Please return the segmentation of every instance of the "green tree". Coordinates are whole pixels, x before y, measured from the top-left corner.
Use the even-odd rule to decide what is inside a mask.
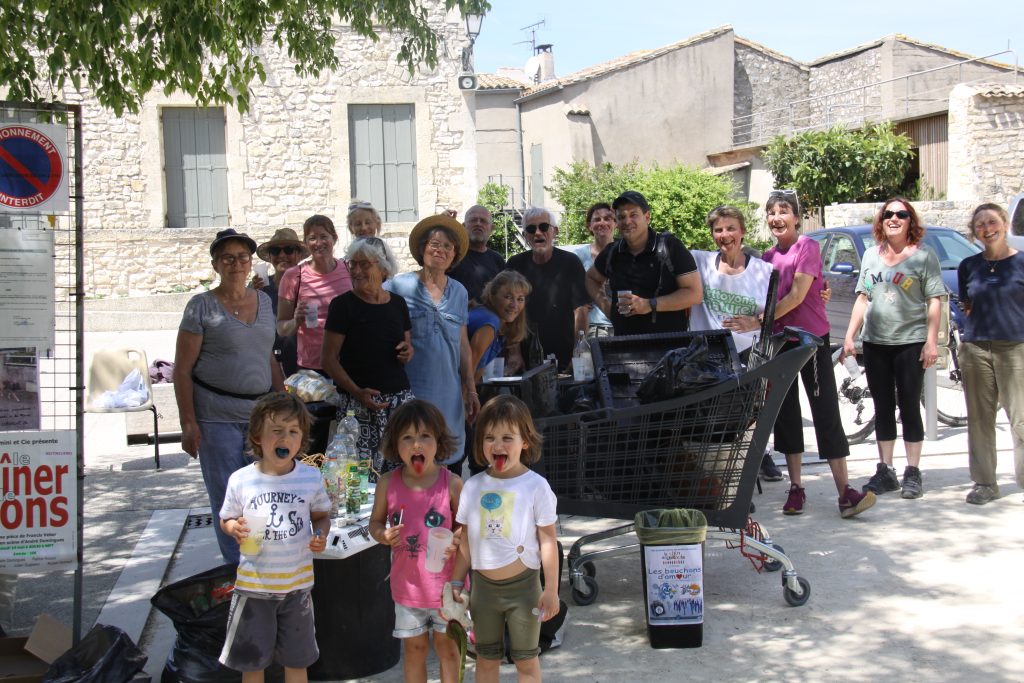
[[[885,123],[851,131],[840,125],[823,131],[811,131],[787,138],[777,136],[762,153],[765,163],[774,176],[776,187],[796,189],[803,206],[822,208],[834,202],[860,202],[879,201],[898,193],[912,161],[912,140],[903,134],[896,134],[892,123]]]
[[[403,36],[396,59],[413,71],[420,62],[432,69],[437,63],[439,37],[430,23],[430,5],[478,14],[491,8],[487,0],[446,0],[430,3],[402,0],[81,0],[0,0],[0,87],[8,88],[7,99],[40,103],[61,98],[66,85],[91,87],[99,103],[120,115],[126,110],[136,112],[144,96],[159,84],[168,93],[178,90],[192,96],[199,104],[233,103],[243,112],[248,109],[249,85],[254,79],[266,80],[258,46],[268,43],[287,50],[299,75],[313,77],[342,66],[335,50],[338,22],[349,25],[353,34],[378,41],[378,31],[391,31]]]
[[[566,169],[556,169],[552,185],[548,189],[565,210],[560,227],[560,244],[586,243],[592,239],[585,226],[586,210],[596,202],[610,202],[624,190],[640,191],[647,199],[651,208],[653,229],[660,231],[670,231],[690,247],[700,249],[714,248],[705,222],[707,214],[716,206],[730,203],[741,209],[750,225],[756,208],[752,203],[736,200],[737,187],[728,178],[711,174],[705,171],[681,165],[662,168],[656,165],[646,169],[635,161],[617,167],[608,163],[595,167],[585,162],[575,162]]]
[[[519,229],[509,211],[507,211],[509,200],[509,187],[488,181],[478,192],[477,203],[489,210],[492,215],[494,228],[487,246],[507,258],[512,255],[522,252],[524,248],[518,238]]]

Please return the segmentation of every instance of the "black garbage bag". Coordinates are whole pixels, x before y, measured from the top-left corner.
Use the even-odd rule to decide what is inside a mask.
[[[241,673],[222,665],[218,660],[225,641],[227,625],[237,566],[233,564],[225,564],[161,588],[151,599],[151,604],[173,622],[177,635],[161,677],[161,683],[235,683],[241,681]],[[283,680],[283,671],[276,664],[265,672],[266,682]]]
[[[42,679],[43,683],[125,683],[134,677],[146,664],[147,658],[124,631],[114,626],[98,624],[75,646],[56,659],[48,669]]]
[[[726,358],[719,360],[711,357],[707,340],[704,336],[694,336],[688,346],[667,352],[650,371],[637,388],[636,394],[641,403],[651,403],[684,396],[725,381],[735,379],[737,375]]]

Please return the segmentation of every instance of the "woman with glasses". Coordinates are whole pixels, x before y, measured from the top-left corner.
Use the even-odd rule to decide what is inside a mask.
[[[331,300],[352,289],[351,279],[345,262],[334,257],[334,249],[338,236],[331,218],[321,215],[312,215],[303,225],[303,241],[311,256],[310,260],[286,271],[280,282],[277,324],[278,334],[282,336],[298,335],[297,363],[299,368],[311,369],[324,374],[321,364],[321,349],[323,342],[323,327]]]
[[[220,510],[230,474],[252,461],[246,455],[246,439],[250,414],[255,400],[268,392],[284,390],[282,373],[273,353],[275,325],[270,298],[265,293],[247,287],[256,243],[248,235],[227,229],[218,232],[210,247],[213,268],[221,280],[215,288],[192,297],[186,306],[178,332],[173,377],[182,433],[182,449],[194,458],[198,457],[212,510]],[[238,563],[239,544],[215,525],[215,533],[225,562]]]
[[[340,399],[339,418],[352,410],[360,424],[360,435],[357,445],[361,457],[371,459],[373,470],[378,474],[393,469],[393,465],[384,461],[377,448],[392,410],[413,398],[405,366],[413,356],[409,311],[404,298],[390,294],[382,284],[397,272],[398,265],[391,251],[380,238],[366,237],[354,240],[345,253],[353,283],[352,290],[334,298],[329,304],[321,356],[322,367],[338,388]]]
[[[821,294],[823,279],[820,251],[816,241],[799,234],[800,210],[796,192],[787,190],[770,192],[766,207],[768,227],[778,243],[764,253],[763,259],[779,273],[774,332],[781,332],[786,326],[799,327],[822,338],[823,343],[800,372],[810,409],[820,458],[828,462],[839,497],[838,505],[842,518],[853,517],[876,503],[873,492],[861,493],[849,486],[846,458],[849,454],[849,445],[842,428],[829,342],[829,324]],[[791,485],[783,513],[789,515],[802,514],[806,498],[801,476],[804,441],[798,382],[793,382],[785,398],[774,427],[774,449],[785,454]],[[782,352],[796,346],[794,342],[783,347]]]
[[[964,376],[965,395],[968,414],[968,447],[970,475],[975,484],[965,499],[968,503],[982,505],[998,498],[995,422],[999,404],[1003,405],[1010,425],[1014,451],[1014,469],[1017,486],[1024,489],[1024,389],[1021,380],[1024,375],[1024,256],[1007,242],[1010,220],[1006,210],[997,204],[985,203],[976,208],[969,223],[970,235],[983,249],[982,253],[965,258],[958,267],[959,300],[967,314],[959,360]]]
[[[863,489],[879,494],[902,489],[902,498],[913,499],[923,496],[923,484],[919,467],[924,436],[920,402],[925,369],[935,364],[942,297],[946,295],[939,262],[934,252],[921,246],[925,230],[911,204],[902,197],[895,197],[884,203],[873,221],[872,234],[876,244],[865,251],[856,288],[857,293],[844,343],[844,355],[855,355],[855,337],[861,332],[865,373],[875,410],[876,444],[880,460],[873,475]],[[897,407],[899,411],[907,463],[901,483],[892,465],[897,429]]]
[[[251,283],[252,287],[261,290],[270,297],[276,319],[278,304],[278,291],[283,274],[309,255],[309,251],[298,238],[294,230],[286,227],[276,231],[271,239],[257,247],[256,254],[259,258],[273,266],[273,272],[266,281],[258,274],[253,276]],[[284,337],[276,335],[274,349],[286,377],[297,371],[297,345],[295,336]]]
[[[382,228],[382,220],[380,215],[370,202],[358,200],[353,200],[348,207],[347,227],[354,238],[379,236]]]
[[[463,225],[446,213],[422,219],[413,229],[409,237],[409,249],[421,270],[400,274],[385,284],[388,290],[403,297],[409,309],[415,355],[406,368],[413,394],[418,398],[430,402],[441,411],[455,439],[455,448],[442,464],[453,465],[461,461],[464,453],[464,432],[460,427],[465,421],[473,422],[479,407],[479,398],[475,389],[472,355],[467,332],[468,295],[464,286],[446,274],[465,254],[468,248],[468,237]]]

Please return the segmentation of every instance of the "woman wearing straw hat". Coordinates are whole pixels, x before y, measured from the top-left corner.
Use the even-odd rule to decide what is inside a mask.
[[[259,272],[252,279],[251,286],[264,292],[270,297],[275,317],[277,313],[278,297],[278,288],[285,271],[295,266],[302,260],[309,256],[309,251],[292,228],[283,228],[276,231],[270,240],[259,245],[256,251],[257,257],[273,266],[273,271],[268,278],[263,278]],[[275,340],[274,351],[283,368],[285,376],[291,375],[297,371],[297,343],[295,335],[284,337],[277,335]]]
[[[403,297],[408,306],[412,327],[412,343],[416,353],[405,368],[414,396],[432,403],[442,412],[456,439],[456,447],[443,464],[447,465],[461,462],[464,449],[464,433],[458,426],[474,420],[479,407],[479,398],[475,390],[472,353],[467,334],[468,294],[463,285],[448,276],[447,272],[462,259],[468,248],[468,237],[463,225],[449,215],[440,214],[420,220],[409,235],[409,249],[416,262],[422,267],[419,271],[400,274],[384,284],[386,289]]]

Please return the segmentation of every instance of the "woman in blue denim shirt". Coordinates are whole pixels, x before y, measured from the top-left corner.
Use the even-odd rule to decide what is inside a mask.
[[[414,395],[435,405],[442,413],[455,440],[455,448],[443,464],[447,465],[461,461],[464,450],[464,433],[462,426],[465,421],[473,422],[479,407],[479,399],[475,390],[471,350],[466,329],[468,310],[468,295],[462,284],[448,277],[446,273],[465,256],[468,246],[468,237],[461,223],[447,215],[436,215],[421,220],[410,233],[409,248],[413,258],[423,267],[419,271],[401,274],[385,283],[385,288],[403,297],[408,307],[412,325],[412,343],[415,353],[405,369]]]

